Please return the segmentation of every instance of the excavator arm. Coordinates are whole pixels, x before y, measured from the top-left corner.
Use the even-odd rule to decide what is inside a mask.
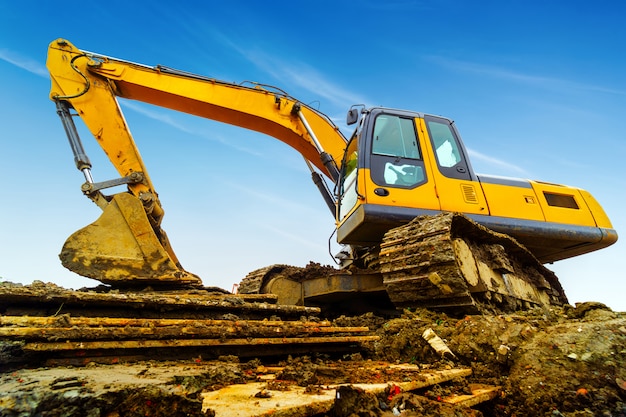
[[[330,119],[314,109],[299,102],[279,89],[254,83],[239,85],[158,66],[150,67],[82,51],[64,39],[58,39],[49,45],[47,65],[51,78],[50,98],[55,101],[75,156],[76,167],[84,173],[86,181],[82,188],[84,193],[103,209],[103,214],[96,222],[77,232],[68,239],[60,255],[65,267],[82,275],[119,286],[143,284],[199,285],[200,279],[182,268],[170,246],[164,231],[160,227],[164,212],[116,97],[144,102],[264,133],[282,141],[303,155],[315,179],[322,174],[335,183],[338,178],[338,170],[346,145],[346,139]],[[119,179],[95,183],[91,175],[91,164],[84,151],[73,121],[73,115],[79,115],[120,175]],[[128,192],[106,197],[101,191],[109,186],[127,184]],[[334,211],[334,198],[327,188],[318,185],[330,209]]]

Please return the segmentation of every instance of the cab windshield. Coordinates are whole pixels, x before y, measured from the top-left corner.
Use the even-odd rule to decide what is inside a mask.
[[[372,147],[373,154],[392,156],[404,158],[420,159],[419,151],[413,123],[412,119],[406,119],[395,116],[387,115],[382,115],[377,117],[374,129],[374,137]]]
[[[387,114],[379,114],[375,120],[372,138],[371,175],[374,182],[378,185],[405,188],[412,188],[425,182],[425,174],[415,127],[414,119]]]

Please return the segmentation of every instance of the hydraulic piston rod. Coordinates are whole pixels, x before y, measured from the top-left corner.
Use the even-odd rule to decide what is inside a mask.
[[[320,155],[321,160],[324,165],[328,171],[332,178],[335,183],[339,180],[339,171],[331,155],[326,152],[323,148],[320,142],[313,131],[310,125],[302,113],[300,103],[295,103],[291,111],[292,115],[297,115],[307,131]]]
[[[85,178],[88,183],[93,183],[93,179],[91,173],[91,163],[84,149],[70,112],[70,106],[66,101],[56,100],[57,113],[61,120],[70,144],[74,156],[74,160],[77,168],[84,174]]]

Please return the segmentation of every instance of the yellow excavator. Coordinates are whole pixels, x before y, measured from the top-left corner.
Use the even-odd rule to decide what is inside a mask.
[[[77,168],[86,176],[81,191],[104,211],[98,220],[68,237],[60,255],[63,265],[74,272],[117,287],[201,287],[202,279],[182,268],[160,226],[164,212],[116,97],[144,102],[264,133],[289,145],[303,156],[313,179],[335,219],[337,240],[344,247],[336,257],[341,269],[313,268],[312,273],[278,264],[252,272],[239,286],[242,292],[273,292],[282,303],[328,305],[365,296],[375,299],[386,297],[396,307],[419,306],[459,309],[488,303],[504,305],[506,310],[568,302],[556,276],[542,265],[611,246],[618,237],[603,209],[589,192],[573,187],[537,181],[474,174],[465,146],[452,119],[417,112],[379,107],[351,106],[346,122],[356,128],[349,138],[325,115],[275,87],[256,83],[234,84],[161,66],[147,66],[81,50],[62,38],[49,45],[47,65],[52,80],[50,94],[68,136]],[[119,173],[119,178],[95,183],[90,164],[73,121],[80,117]],[[105,196],[104,189],[125,184],[128,191]]]

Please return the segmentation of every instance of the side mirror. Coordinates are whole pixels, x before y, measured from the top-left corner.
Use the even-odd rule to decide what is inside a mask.
[[[356,123],[358,121],[360,113],[359,109],[352,106],[349,110],[347,114],[347,118],[346,121],[347,125],[351,125]]]

